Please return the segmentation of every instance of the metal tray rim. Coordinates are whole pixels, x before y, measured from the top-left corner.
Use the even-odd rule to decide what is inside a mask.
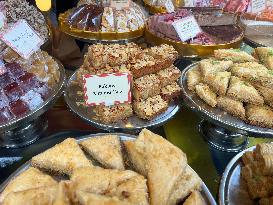
[[[64,68],[60,61],[54,58],[53,58],[58,64],[59,65],[60,77],[59,82],[54,89],[53,92],[49,98],[40,106],[34,110],[28,113],[22,117],[14,119],[4,124],[0,124],[0,131],[8,131],[17,127],[23,123],[26,123],[38,117],[48,110],[50,107],[57,99],[62,93],[65,85],[66,77]]]
[[[164,120],[152,122],[151,121],[148,123],[142,126],[128,127],[119,127],[112,124],[107,124],[101,123],[92,119],[86,117],[76,111],[73,107],[74,107],[71,103],[68,96],[69,90],[69,86],[73,80],[77,72],[77,69],[71,76],[69,80],[67,81],[67,85],[64,92],[64,97],[65,101],[69,108],[74,114],[82,119],[89,124],[93,125],[98,128],[100,129],[109,130],[113,130],[132,131],[139,130],[145,128],[151,127],[160,126],[175,116],[175,114],[179,111],[181,106],[180,105],[179,103],[176,103],[175,108],[169,113],[167,118]]]
[[[0,185],[0,193],[2,192],[9,182],[10,181],[19,174],[23,171],[25,171],[30,165],[31,160],[29,160],[26,162],[17,169],[1,184]],[[202,180],[202,191],[207,198],[208,202],[210,202],[210,205],[217,205],[217,204],[215,200],[209,190],[205,183]],[[121,140],[135,140],[136,136],[134,135],[122,133],[111,133],[111,134],[119,136]],[[83,136],[76,138],[77,142],[80,142],[84,140],[88,139],[92,137],[102,136],[108,134],[106,133],[99,133],[95,134],[91,134]],[[194,172],[196,171],[191,168]]]
[[[237,161],[240,160],[243,154],[248,151],[252,151],[254,150],[256,146],[252,146],[240,152],[232,158],[232,160],[228,163],[227,167],[226,167],[221,179],[219,189],[219,204],[222,205],[227,205],[229,204],[225,202],[226,194],[227,194],[226,191],[230,177],[231,172],[232,174],[233,168],[236,164]],[[227,192],[229,191],[228,189]]]
[[[243,134],[247,134],[245,132],[252,134],[267,137],[273,137],[273,129],[268,128],[264,128],[247,124],[244,121],[244,125],[241,126],[237,124],[239,123],[233,122],[233,123],[229,121],[219,119],[212,113],[203,109],[200,109],[198,105],[193,100],[189,95],[184,86],[183,83],[187,78],[187,72],[194,67],[199,64],[199,61],[188,66],[182,71],[179,83],[182,89],[182,96],[184,100],[184,101],[188,101],[185,104],[194,111],[203,116],[207,119],[214,123],[215,123],[221,126],[224,126],[229,129],[234,129],[238,132],[244,132]],[[243,121],[237,118],[235,120],[238,122],[243,122]],[[222,111],[223,115],[226,112]],[[226,114],[230,116],[232,115],[228,114]]]

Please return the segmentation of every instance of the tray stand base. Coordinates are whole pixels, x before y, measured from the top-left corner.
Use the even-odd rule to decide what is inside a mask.
[[[41,117],[26,124],[24,124],[12,130],[3,132],[0,131],[0,147],[9,148],[17,148],[26,146],[34,142],[42,136],[45,132],[48,126],[48,122],[45,116],[41,116]]]
[[[199,132],[201,135],[210,146],[218,150],[228,152],[238,152],[243,150],[247,147],[248,143],[248,137],[246,134],[240,133],[235,132],[214,124],[205,120],[202,120],[199,124]]]

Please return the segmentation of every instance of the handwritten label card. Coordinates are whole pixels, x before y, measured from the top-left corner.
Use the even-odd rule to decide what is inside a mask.
[[[110,7],[114,8],[118,10],[121,10],[125,8],[129,8],[130,6],[131,0],[110,0]]]
[[[173,22],[173,25],[177,33],[181,40],[182,41],[186,41],[197,36],[201,31],[202,33],[202,31],[197,22],[194,16],[191,15],[191,16],[186,17],[179,20]]]
[[[39,36],[33,28],[29,26],[29,24],[24,20],[20,20],[17,22],[10,28],[1,33],[0,38],[3,41],[15,51],[22,57],[26,59],[27,59],[35,52],[36,52],[43,43],[43,39]]]
[[[167,0],[165,4],[165,7],[168,13],[174,12],[175,8],[173,4],[172,0]]]
[[[128,73],[114,73],[112,74],[91,75],[87,74],[83,76],[84,86],[85,101],[87,105],[91,106],[100,105],[102,104],[108,106],[123,103],[131,103],[131,82],[132,76]]]
[[[251,12],[254,13],[258,13],[266,9],[266,0],[251,0]]]

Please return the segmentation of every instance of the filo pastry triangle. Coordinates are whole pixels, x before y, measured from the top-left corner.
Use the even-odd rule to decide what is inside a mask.
[[[60,182],[59,184],[52,186],[47,186],[36,188],[24,190],[25,191],[13,192],[9,193],[4,200],[2,205],[17,205],[21,204],[40,205],[69,205],[71,204],[66,192],[67,192],[65,182]]]
[[[9,193],[14,192],[24,191],[25,190],[39,187],[46,186],[53,186],[58,184],[52,177],[46,174],[35,168],[31,167],[16,177],[9,183],[1,194],[0,199],[0,204]]]
[[[31,161],[32,166],[51,171],[57,173],[70,175],[75,168],[82,167],[89,167],[93,166],[91,162],[87,159],[77,142],[74,138],[69,138],[49,149],[42,153],[33,157]]]
[[[135,205],[148,205],[148,195],[147,190],[146,179],[141,175],[133,171],[129,170],[124,170],[124,171],[112,169],[105,169],[98,167],[86,167],[82,168],[75,169],[71,177],[72,184],[71,188],[72,192],[76,193],[79,190],[91,193],[108,196],[109,197],[116,197],[121,200],[125,202],[131,203]],[[77,196],[72,196],[74,202],[78,202]]]
[[[124,170],[124,164],[122,156],[120,141],[119,137],[116,135],[104,135],[106,136],[93,137],[89,139],[82,141],[80,144],[81,147],[96,160],[106,168]]]
[[[131,162],[139,172],[146,176],[148,180],[148,185],[150,196],[150,205],[167,205],[170,197],[174,190],[175,185],[178,180],[182,175],[187,165],[187,160],[186,156],[182,151],[160,136],[153,133],[146,129],[143,129],[135,141],[128,141],[124,142]]]
[[[79,204],[82,205],[134,205],[132,204],[121,200],[116,197],[110,197],[108,196],[95,194],[87,192],[81,191],[77,191],[76,193],[77,197],[79,200]]]

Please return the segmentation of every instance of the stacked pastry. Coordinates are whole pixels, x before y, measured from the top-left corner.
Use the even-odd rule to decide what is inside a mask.
[[[98,44],[89,46],[88,52],[85,57],[83,65],[78,72],[78,80],[82,86],[82,75],[87,73],[92,74],[96,74],[122,72],[128,72],[132,74],[133,78],[133,85],[132,89],[133,97],[133,104],[123,104],[111,106],[97,106],[94,110],[99,120],[105,123],[112,123],[132,116],[134,111],[137,116],[143,119],[151,120],[167,109],[170,101],[180,95],[181,88],[176,82],[181,74],[180,70],[173,65],[173,63],[177,57],[178,54],[172,46],[164,45],[154,47],[143,50],[135,44],[120,45],[116,44],[106,45]]]
[[[197,174],[191,169],[187,163],[186,155],[178,148],[173,145],[163,138],[147,130],[143,130],[135,141],[125,141],[122,147],[119,137],[115,135],[108,135],[95,137],[84,140],[77,144],[75,139],[69,138],[40,154],[32,158],[31,162],[32,166],[9,182],[0,196],[0,204],[7,205],[23,204],[44,205],[70,204],[89,205],[111,204],[116,205],[173,205],[180,201],[185,201],[185,205],[195,204],[202,205],[206,204],[200,192],[201,188],[201,180]],[[58,181],[46,173],[62,175],[69,177]],[[127,170],[128,166],[123,162],[128,160],[132,164],[135,171]],[[95,166],[94,160],[101,166]],[[129,155],[123,156],[123,152]],[[85,153],[90,157],[86,157]]]
[[[234,49],[224,50],[226,49],[215,50],[214,54],[214,58],[207,59],[200,61],[199,65],[188,72],[187,81],[189,90],[196,92],[197,95],[209,105],[213,107],[218,107],[231,114],[253,125],[270,128],[273,128],[273,67],[273,48],[255,48],[255,54],[256,58],[240,50]]]
[[[242,157],[243,165],[241,173],[242,177],[245,181],[247,186],[249,195],[252,200],[259,200],[259,205],[269,205],[273,204],[273,190],[272,186],[273,182],[273,169],[272,171],[273,163],[273,144],[269,143],[257,144],[255,151],[247,151]]]

